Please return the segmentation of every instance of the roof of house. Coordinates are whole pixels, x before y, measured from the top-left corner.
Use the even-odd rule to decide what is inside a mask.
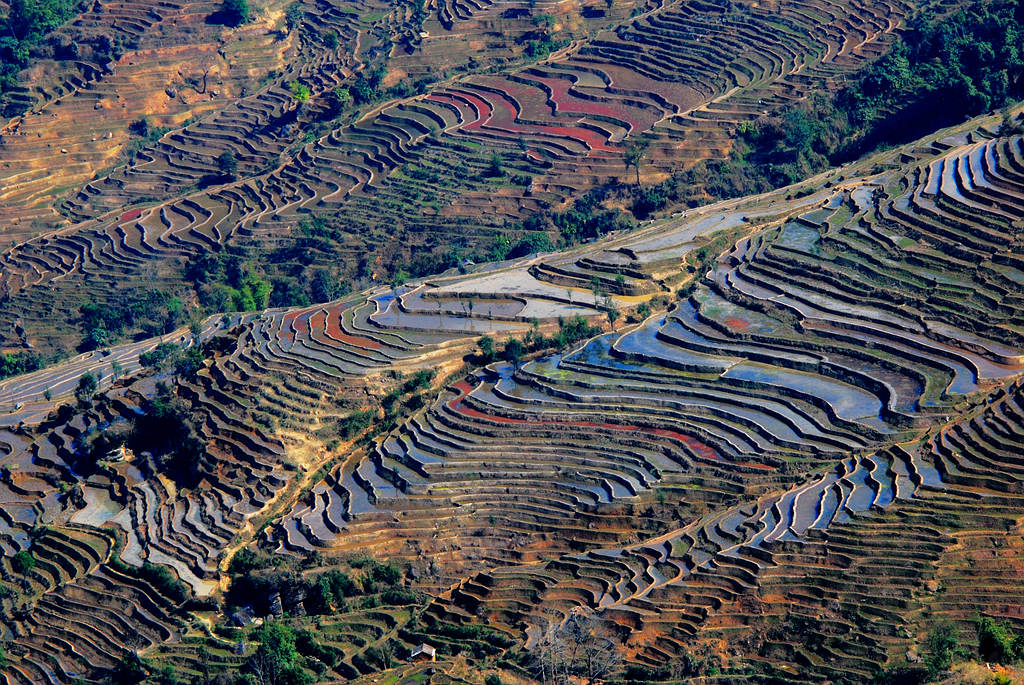
[[[435,656],[436,650],[433,646],[423,643],[413,649],[410,655],[412,658],[420,654],[424,654],[431,657]]]

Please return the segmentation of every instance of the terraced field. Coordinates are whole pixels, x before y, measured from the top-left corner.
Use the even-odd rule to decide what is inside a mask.
[[[65,194],[59,222],[36,217],[18,244],[3,252],[0,285],[9,301],[2,314],[5,343],[67,348],[70,328],[52,324],[74,319],[83,298],[107,302],[111,284],[177,288],[187,259],[228,247],[285,251],[298,245],[300,220],[314,216],[333,217],[345,226],[345,240],[325,253],[306,253],[294,268],[354,263],[395,252],[435,251],[447,245],[484,249],[512,222],[607,183],[631,177],[624,153],[629,142],[644,134],[651,142],[642,175],[653,180],[705,157],[727,155],[734,127],[827,87],[880,53],[910,10],[906,4],[833,4],[814,1],[772,6],[673,2],[648,8],[616,3],[608,11],[589,8],[573,13],[552,2],[530,10],[498,3],[474,9],[441,3],[418,15],[402,2],[382,13],[371,3],[347,13],[305,4],[298,45],[266,45],[285,60],[292,50],[299,56],[274,70],[269,85],[233,85],[229,104],[209,103],[213,111],[167,133],[122,165]],[[479,70],[486,66],[472,51],[452,52],[443,47],[456,39],[471,47],[475,36],[501,36],[506,45],[516,45],[537,32],[531,19],[543,10],[559,34],[581,37],[533,64],[509,56],[505,69],[444,79],[441,70],[419,75],[414,68],[439,51],[453,68]],[[386,79],[418,79],[410,96],[360,110],[357,116],[324,121],[327,94],[385,61],[391,70]],[[76,91],[52,123],[100,133],[78,123],[83,107],[99,95],[98,87]],[[7,199],[12,215],[34,216],[34,198],[51,205],[55,190],[41,190],[25,179],[24,191]],[[227,150],[238,160],[238,179],[228,182],[217,174],[216,159]],[[25,129],[25,160],[39,158],[38,142],[63,133],[30,135]],[[312,98],[304,105],[290,94],[290,82],[307,86]],[[334,33],[339,48],[324,51],[319,34]],[[217,73],[228,74],[232,63],[251,65],[250,59],[228,57]],[[502,161],[503,176],[487,178],[496,158]],[[109,157],[119,147],[109,140],[101,153]],[[40,308],[41,292],[52,305]],[[119,121],[103,116],[107,128]]]
[[[154,682],[212,683],[219,673],[263,678],[261,625],[294,631],[319,682],[480,683],[488,673],[547,683],[563,636],[582,622],[624,662],[589,682],[869,682],[884,669],[917,668],[932,628],[948,625],[973,648],[980,614],[1023,631],[1024,525],[1024,115],[1019,104],[768,193],[680,211],[582,243],[547,226],[559,249],[491,263],[545,220],[601,196],[594,212],[616,213],[632,193],[706,160],[730,160],[740,129],[840,87],[886,51],[920,9],[945,17],[963,2],[802,0],[374,0],[253,3],[253,17],[235,29],[221,23],[219,1],[126,0],[92,3],[51,35],[12,96],[27,112],[0,124],[0,353],[59,353],[48,367],[0,381],[0,684],[134,682],[137,666]],[[80,355],[87,304],[116,313],[150,291],[165,296],[168,317],[157,338],[128,327]],[[269,308],[243,281],[248,274],[292,305]],[[329,296],[306,296],[325,273],[333,280]],[[437,647],[436,663],[411,659],[421,644]],[[238,602],[240,578],[263,589]]]
[[[414,625],[487,626],[528,652],[540,648],[552,629],[582,612],[610,628],[633,664],[657,668],[709,648],[735,676],[787,680],[864,679],[901,659],[941,617],[968,631],[978,610],[1019,623],[1020,451],[1024,418],[1020,228],[1024,210],[1024,141],[982,121],[768,195],[693,210],[568,252],[485,266],[303,308],[210,318],[196,334],[178,330],[164,339],[202,347],[204,360],[193,378],[140,368],[139,357],[161,340],[134,342],[0,383],[3,424],[0,487],[7,683],[66,682],[103,673],[133,651],[198,674],[206,660],[235,669],[252,653],[215,640],[181,601],[162,592],[146,569],[164,566],[198,598],[218,599],[229,557],[250,542],[281,555],[338,558],[367,553],[416,568],[412,585],[434,596],[424,613],[399,607],[351,608],[322,627],[342,656],[332,671],[344,679],[379,670],[369,651],[391,644],[406,652],[425,637]],[[202,450],[189,483],[162,473],[158,454],[102,449],[104,439],[130,429],[168,380],[189,409]],[[517,360],[465,366],[480,337],[533,339],[552,335],[576,317],[604,328],[598,336]],[[336,428],[357,409],[375,408],[425,368],[439,372],[395,425],[355,444]],[[86,370],[101,379],[97,399],[61,408]],[[22,578],[10,561],[19,550],[31,550],[38,565]],[[453,85],[423,101],[454,103],[466,87]],[[142,232],[156,210],[145,210],[135,223]],[[137,251],[173,244],[155,237]]]

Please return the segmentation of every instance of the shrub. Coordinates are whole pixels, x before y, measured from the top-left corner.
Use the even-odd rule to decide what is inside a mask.
[[[164,342],[159,344],[152,350],[139,354],[139,361],[144,367],[160,369],[163,363],[181,349],[177,344]]]
[[[987,661],[999,663],[1008,663],[1024,658],[1024,635],[1014,636],[1008,624],[1004,622],[997,623],[989,617],[981,617],[977,620],[978,642],[978,651],[980,656]]]
[[[300,25],[304,15],[300,2],[293,2],[286,8],[285,17],[286,25],[290,31],[296,28]]]
[[[955,626],[949,623],[945,623],[936,626],[930,631],[926,642],[925,664],[931,677],[934,677],[950,668],[959,649],[959,641]]]
[[[289,83],[289,89],[292,95],[298,102],[303,103],[307,102],[311,96],[311,92],[308,86],[305,85],[296,80],[294,80]]]
[[[493,338],[485,335],[478,340],[477,346],[480,352],[480,356],[483,364],[487,364],[495,360],[495,342]]]
[[[28,551],[23,550],[15,554],[11,560],[11,567],[13,572],[24,577],[28,575],[36,566],[36,561],[32,554]]]
[[[372,410],[365,410],[363,411],[356,411],[340,420],[338,425],[339,433],[342,437],[347,439],[369,427],[376,416],[376,412]]]
[[[423,369],[415,373],[412,378],[405,382],[402,387],[402,392],[407,393],[413,392],[419,389],[428,387],[437,373],[432,369]]]
[[[149,582],[159,593],[180,604],[189,598],[189,592],[186,586],[174,576],[167,567],[146,562],[142,567],[134,571],[134,575]]]

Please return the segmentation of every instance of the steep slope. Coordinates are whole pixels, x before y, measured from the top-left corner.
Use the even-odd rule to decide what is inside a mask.
[[[1024,369],[1019,232],[1024,210],[1024,140],[996,136],[986,120],[778,192],[696,210],[562,254],[539,256],[373,291],[331,304],[208,320],[195,341],[181,331],[169,338],[204,347],[204,362],[194,377],[178,374],[175,393],[203,446],[192,483],[160,473],[160,454],[96,455],[99,438],[126,430],[148,410],[166,371],[138,373],[138,356],[159,341],[134,343],[0,383],[5,420],[0,537],[7,556],[29,548],[41,562],[15,601],[24,605],[11,625],[10,682],[73,680],[86,663],[108,668],[133,648],[121,623],[94,616],[75,634],[57,630],[83,602],[119,602],[146,610],[145,646],[182,640],[172,600],[152,595],[152,578],[121,580],[125,569],[165,565],[198,596],[216,596],[225,557],[253,538],[282,555],[371,553],[415,566],[420,587],[438,594],[427,613],[445,623],[495,626],[534,651],[552,628],[582,610],[609,626],[633,663],[657,668],[705,645],[714,653],[728,645],[728,667],[770,672],[783,679],[865,678],[898,658],[938,615],[967,623],[971,606],[1015,619],[1013,583],[980,582],[1016,568],[985,552],[988,538],[1016,528],[1021,516],[1016,451],[1022,431],[1020,375]],[[398,425],[354,447],[337,428],[356,409],[379,407],[415,370],[437,368],[446,387],[417,394]],[[480,335],[519,337],[543,348],[541,337],[585,329],[588,321],[606,331],[527,361],[461,367]],[[49,413],[72,389],[85,370],[101,375],[100,398]],[[169,663],[194,663],[194,651],[160,646]],[[92,554],[73,550],[75,536],[99,536]],[[609,310],[622,311],[634,322],[608,331]],[[5,561],[4,580],[14,590],[24,585]],[[112,384],[111,361],[131,375]],[[945,592],[922,591],[934,579]]]

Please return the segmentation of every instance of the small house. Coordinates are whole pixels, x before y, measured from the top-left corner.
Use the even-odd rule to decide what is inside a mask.
[[[235,626],[242,627],[246,627],[255,624],[255,612],[252,606],[247,605],[241,607],[230,616],[231,621]]]
[[[410,661],[414,663],[431,662],[436,661],[436,650],[433,646],[423,643],[413,649],[410,655]]]

